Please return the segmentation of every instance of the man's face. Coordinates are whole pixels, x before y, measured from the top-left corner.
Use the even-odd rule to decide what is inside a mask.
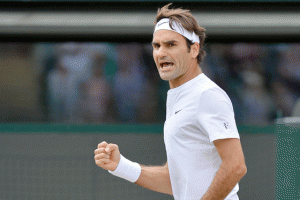
[[[160,77],[164,80],[173,81],[177,82],[184,78],[189,70],[191,66],[192,57],[191,53],[188,52],[188,48],[184,37],[178,33],[168,30],[159,30],[154,33],[153,38],[152,44],[153,48],[153,55]]]

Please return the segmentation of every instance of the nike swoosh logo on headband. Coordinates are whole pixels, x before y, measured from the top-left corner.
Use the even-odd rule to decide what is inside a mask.
[[[160,26],[163,24],[167,23],[169,22],[163,22],[157,25]]]

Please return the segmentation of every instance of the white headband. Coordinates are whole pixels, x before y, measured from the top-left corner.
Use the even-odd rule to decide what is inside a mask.
[[[190,32],[185,29],[182,25],[177,23],[177,22],[174,23],[173,21],[172,25],[173,29],[171,28],[169,24],[170,22],[169,18],[163,18],[156,24],[155,28],[154,33],[159,30],[170,30],[178,33],[185,37],[194,43],[196,42],[200,43],[199,36],[194,33],[196,32]]]

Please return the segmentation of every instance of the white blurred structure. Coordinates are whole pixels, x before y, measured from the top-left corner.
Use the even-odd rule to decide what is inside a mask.
[[[98,34],[131,34],[152,34],[154,26],[153,22],[157,12],[145,12],[120,12],[116,11],[104,12],[62,12],[20,11],[2,11],[0,14],[0,33],[9,34]],[[258,35],[283,35],[298,34],[300,31],[300,12],[287,12],[281,11],[273,12],[243,12],[239,11],[233,12],[224,11],[206,12],[198,12],[193,10],[194,15],[202,27],[206,28],[207,34],[230,35],[243,35],[247,34]]]

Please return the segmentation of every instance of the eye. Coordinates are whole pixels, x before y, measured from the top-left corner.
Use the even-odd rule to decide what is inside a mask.
[[[173,43],[169,43],[168,46],[171,47],[175,46],[175,44]]]
[[[156,49],[160,47],[160,45],[156,44],[154,44],[152,45],[154,49]]]

